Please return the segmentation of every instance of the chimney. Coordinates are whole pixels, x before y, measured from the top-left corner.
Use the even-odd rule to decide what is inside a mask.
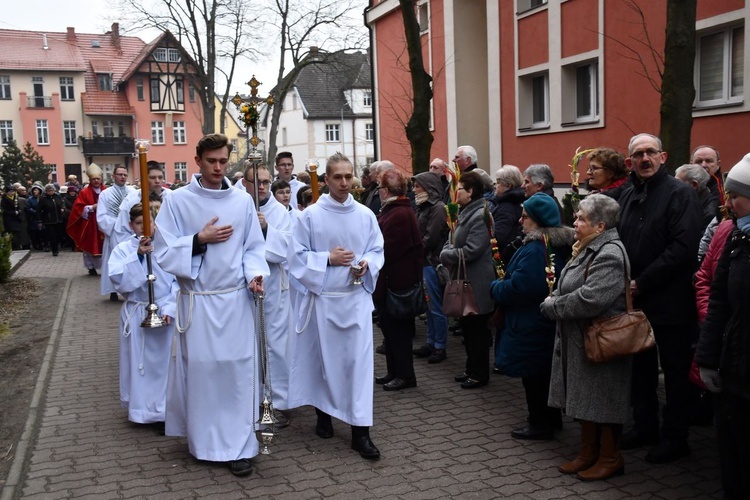
[[[66,39],[70,41],[75,41],[77,37],[76,36],[74,27],[67,27],[67,34]]]
[[[115,22],[111,25],[112,42],[115,49],[119,50],[121,49],[120,44],[120,42],[119,23]]]

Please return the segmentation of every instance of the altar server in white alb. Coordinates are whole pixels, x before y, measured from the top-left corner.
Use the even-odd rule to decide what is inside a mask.
[[[263,281],[269,274],[262,231],[251,196],[233,187],[225,175],[232,147],[225,135],[213,134],[201,138],[196,149],[196,162],[201,172],[193,176],[191,183],[165,198],[157,218],[154,256],[163,269],[175,275],[180,287],[175,325],[180,334],[179,356],[172,358],[177,367],[170,367],[170,371],[184,377],[169,377],[166,435],[186,436],[190,453],[200,460],[227,462],[233,475],[246,476],[254,471],[250,459],[258,454],[258,442],[254,434],[262,390],[252,294],[263,292]],[[171,405],[169,401],[185,403]]]
[[[146,254],[152,251],[151,237],[143,237],[143,213],[141,203],[131,207],[130,216],[133,233],[130,238],[114,248],[110,256],[108,268],[114,289],[125,297],[120,316],[120,397],[122,407],[128,409],[128,420],[139,424],[155,423],[164,424],[169,364],[173,330],[172,319],[175,315],[175,296],[178,286],[174,276],[165,272],[152,260],[152,271],[156,278],[154,285],[154,300],[166,325],[158,328],[142,328],[141,324],[146,316],[146,307],[149,302]]]
[[[112,237],[116,239],[118,243],[129,238],[130,234],[129,219],[129,212],[132,206],[138,203],[142,203],[142,193],[141,189],[133,189],[121,204],[120,209],[114,229],[114,233]],[[172,191],[165,189],[162,184],[164,180],[164,173],[160,163],[152,160],[147,163],[147,179],[149,190],[149,200],[161,203],[163,199],[172,194]]]
[[[374,215],[367,207],[356,202],[349,193],[353,176],[352,164],[345,155],[338,153],[327,159],[326,175],[329,192],[301,213],[294,226],[289,262],[290,272],[306,289],[296,320],[294,349],[290,363],[289,403],[291,407],[310,405],[315,407],[318,415],[316,433],[321,438],[333,438],[332,416],[352,425],[352,448],[368,459],[378,459],[381,454],[370,438],[369,429],[373,423],[373,364],[372,297],[379,272],[384,263],[383,238]],[[359,263],[360,269],[351,267]]]
[[[288,248],[291,240],[291,227],[292,221],[288,211],[271,193],[271,171],[265,164],[259,164],[258,169],[258,190],[259,208],[258,217],[265,241],[265,257],[270,270],[270,277],[264,281],[265,298],[265,309],[270,377],[276,426],[280,428],[288,426],[290,420],[281,410],[288,409],[289,369],[287,355],[287,345],[292,324],[290,291],[287,261]],[[254,197],[254,168],[251,163],[245,170],[243,180],[235,184],[234,188],[243,189]]]
[[[119,243],[128,239],[127,235],[117,235],[115,228],[119,213],[120,207],[127,197],[134,189],[126,184],[128,177],[128,169],[121,165],[116,165],[113,171],[114,184],[100,193],[98,202],[99,210],[96,211],[96,218],[99,229],[104,235],[102,250],[102,265],[100,287],[100,294],[105,295],[109,294],[112,301],[118,301],[117,293],[108,273],[108,262],[112,251]]]

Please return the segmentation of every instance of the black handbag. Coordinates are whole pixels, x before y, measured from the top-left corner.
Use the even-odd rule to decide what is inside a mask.
[[[420,278],[418,282],[411,287],[407,289],[399,291],[393,290],[387,287],[386,292],[386,296],[385,309],[388,315],[397,319],[412,319],[428,310],[428,304],[423,279]],[[422,276],[422,270],[417,268],[417,276]],[[416,265],[417,259],[413,244],[414,261]],[[412,240],[414,234],[412,232]]]
[[[399,319],[410,319],[424,313],[428,310],[428,306],[422,279],[412,287],[406,290],[398,291],[387,289],[386,300],[386,311],[389,316]]]

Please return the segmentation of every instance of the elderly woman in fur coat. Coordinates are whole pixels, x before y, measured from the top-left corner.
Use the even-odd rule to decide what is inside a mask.
[[[574,222],[576,243],[573,247],[573,257],[562,271],[555,294],[544,301],[541,308],[544,315],[557,321],[557,332],[552,367],[552,376],[549,397],[549,406],[565,409],[566,414],[581,421],[581,447],[577,458],[558,467],[561,473],[578,474],[579,479],[588,481],[605,479],[624,472],[624,464],[620,451],[619,442],[623,424],[628,421],[630,412],[631,356],[596,364],[589,362],[585,355],[584,330],[594,319],[614,316],[626,310],[625,285],[630,282],[627,256],[616,229],[619,218],[619,205],[615,200],[602,194],[593,194],[581,202]]]
[[[555,322],[541,315],[539,306],[550,293],[546,269],[553,264],[557,274],[570,254],[573,241],[573,228],[561,227],[561,219],[556,201],[545,193],[535,193],[524,202],[521,219],[524,235],[523,245],[516,251],[508,265],[505,277],[491,283],[491,296],[505,314],[505,324],[501,331],[499,347],[496,356],[496,366],[501,373],[513,377],[521,377],[525,391],[529,415],[527,426],[510,432],[515,439],[550,440],[554,438],[554,430],[562,427],[560,409],[547,406],[555,331]]]

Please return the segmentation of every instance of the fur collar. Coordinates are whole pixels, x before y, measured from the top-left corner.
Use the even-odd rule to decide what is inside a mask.
[[[575,233],[573,228],[563,226],[561,227],[554,227],[537,229],[524,236],[523,243],[526,244],[535,241],[543,241],[543,235],[545,232],[548,236],[551,247],[570,247],[574,242],[574,235]]]

